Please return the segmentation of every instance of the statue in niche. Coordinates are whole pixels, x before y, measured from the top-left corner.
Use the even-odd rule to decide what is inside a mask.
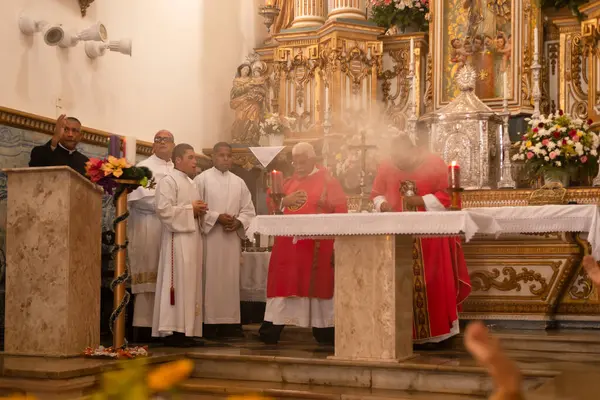
[[[286,29],[290,27],[293,21],[294,17],[294,0],[275,0],[274,6],[280,9],[279,15],[277,16],[271,29],[272,33],[275,34],[279,33],[282,30]]]
[[[230,106],[235,112],[235,120],[232,127],[232,135],[234,143],[242,143],[250,145],[258,145],[260,137],[260,131],[259,124],[264,118],[266,107],[266,101],[268,92],[266,75],[267,71],[267,67],[265,63],[260,61],[255,61],[251,63],[247,62],[239,66],[235,77],[230,95]]]

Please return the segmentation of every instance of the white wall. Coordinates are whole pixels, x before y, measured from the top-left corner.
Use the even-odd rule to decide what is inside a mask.
[[[86,126],[150,141],[157,129],[169,129],[175,134],[177,142],[187,142],[198,148],[211,146],[215,141],[229,138],[229,129],[233,116],[228,104],[231,83],[237,67],[266,34],[261,17],[257,15],[258,0],[96,0],[91,6],[85,19],[81,17],[77,0],[0,0],[0,105],[49,117],[55,117],[62,112],[78,117]],[[106,25],[110,39],[130,38],[134,41],[132,58],[120,54],[107,52],[104,56],[93,61],[85,55],[83,43],[69,50],[46,46],[41,35],[26,38],[20,32],[16,23],[21,12],[78,31],[98,21]],[[56,108],[59,97],[62,110]]]

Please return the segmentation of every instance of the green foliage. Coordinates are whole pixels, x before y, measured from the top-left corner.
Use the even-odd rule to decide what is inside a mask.
[[[428,26],[428,22],[425,17],[427,12],[420,11],[418,8],[410,8],[398,9],[393,2],[391,4],[372,7],[370,19],[380,27],[389,28],[395,25],[402,29],[403,29],[412,24],[417,25],[420,31],[425,30]]]

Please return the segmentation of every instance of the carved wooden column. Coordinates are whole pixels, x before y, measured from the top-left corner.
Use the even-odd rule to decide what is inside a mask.
[[[586,58],[587,64],[588,79],[587,84],[588,88],[587,93],[587,111],[588,117],[592,119],[597,127],[600,116],[600,75],[599,70],[600,62],[598,40],[600,36],[600,0],[592,1],[581,8],[582,12],[588,17],[581,25],[581,39],[583,50],[583,56]],[[600,184],[600,181],[595,181],[594,184]]]
[[[329,0],[328,18],[329,20],[341,18],[348,19],[362,20],[366,20],[366,7],[365,0]]]
[[[325,21],[325,17],[326,13],[325,8],[325,0],[295,0],[294,17],[291,28],[312,27],[320,27]]]

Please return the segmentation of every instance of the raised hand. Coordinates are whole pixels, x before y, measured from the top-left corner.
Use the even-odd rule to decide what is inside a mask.
[[[62,137],[66,123],[66,116],[65,114],[61,114],[58,118],[55,125],[54,133],[52,139],[51,145],[53,148],[57,147],[57,146],[59,142]]]

